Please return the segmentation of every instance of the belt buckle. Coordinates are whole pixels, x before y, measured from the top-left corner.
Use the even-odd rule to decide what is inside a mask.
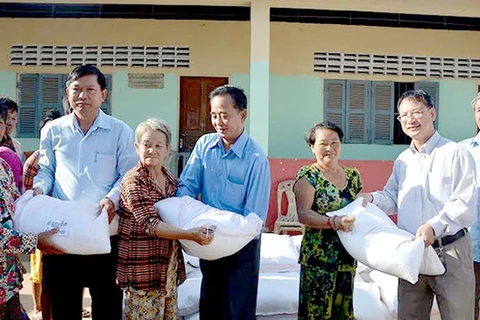
[[[447,269],[447,267],[445,262],[444,249],[443,242],[441,238],[439,239],[438,240],[438,248],[437,255],[439,258],[445,269],[446,271]]]

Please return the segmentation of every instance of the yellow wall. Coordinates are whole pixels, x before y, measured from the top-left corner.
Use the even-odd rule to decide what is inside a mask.
[[[11,44],[97,45],[127,45],[190,46],[190,69],[166,69],[162,71],[173,71],[181,75],[226,76],[232,73],[248,73],[250,30],[249,22],[214,22],[192,21],[158,21],[154,20],[58,19],[0,19],[0,28],[2,32],[0,44],[0,70],[6,70],[18,72],[69,72],[71,67],[60,68],[56,67],[13,67],[8,65],[8,55]],[[159,72],[159,69],[145,68],[132,68],[129,72]],[[104,72],[111,73],[109,68],[101,68]]]
[[[313,74],[313,51],[368,53],[382,54],[407,55],[478,58],[480,57],[480,32],[458,31],[448,31],[417,29],[330,25],[288,23],[272,23],[271,30],[271,72],[277,74],[304,74],[309,75]],[[336,77],[345,78],[356,78],[338,74]],[[401,78],[396,79],[389,76],[389,80],[396,80]],[[377,76],[378,80],[384,78]],[[362,74],[361,78],[366,78]]]
[[[159,45],[190,46],[190,69],[167,69],[131,68],[128,72],[173,72],[180,75],[217,76],[228,76],[232,74],[248,74],[250,62],[250,22],[176,21],[134,20],[62,19],[0,19],[0,30],[4,30],[0,44],[0,70],[18,72],[43,72],[48,73],[69,72],[72,67],[13,67],[8,65],[8,53],[12,44],[41,44],[130,45]],[[320,75],[313,72],[313,51],[321,51],[421,55],[476,58],[480,58],[480,32],[389,28],[288,23],[272,23],[270,38],[270,70],[272,74],[295,75]],[[365,77],[359,76],[335,75],[342,78],[386,79],[380,76]],[[111,68],[101,68],[105,73],[112,73]],[[401,80],[402,78],[389,77],[389,80]],[[403,78],[413,82],[413,77]],[[331,75],[321,75],[328,78],[335,77]]]

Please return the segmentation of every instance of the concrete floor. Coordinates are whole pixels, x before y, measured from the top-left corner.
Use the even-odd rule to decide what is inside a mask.
[[[32,284],[29,279],[30,275],[30,264],[28,255],[21,258],[24,265],[27,270],[27,274],[24,275],[24,279],[23,288],[20,293],[20,297],[22,304],[30,316],[31,320],[35,320],[33,312]],[[87,287],[85,290],[83,304],[84,308],[91,311],[91,298]],[[434,307],[434,311],[432,309],[431,320],[442,320],[438,312],[438,309]],[[82,318],[85,320],[93,320],[90,318]]]
[[[31,320],[35,320],[34,313],[32,289],[32,282],[29,280],[30,276],[30,264],[28,256],[22,256],[22,262],[27,270],[27,274],[24,275],[23,289],[20,292],[20,298],[23,306],[28,313]],[[87,287],[84,293],[83,305],[85,309],[91,311],[91,298]],[[82,318],[88,320],[92,320],[90,316],[89,318]]]

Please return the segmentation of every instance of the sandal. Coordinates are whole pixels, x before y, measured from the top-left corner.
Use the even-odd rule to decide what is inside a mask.
[[[83,308],[82,311],[82,317],[85,318],[89,318],[91,316],[91,312],[88,310]]]

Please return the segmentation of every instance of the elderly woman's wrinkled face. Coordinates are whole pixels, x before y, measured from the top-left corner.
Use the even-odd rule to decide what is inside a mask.
[[[161,168],[163,165],[170,151],[170,147],[167,142],[167,136],[163,132],[156,130],[147,130],[143,135],[139,144],[136,143],[135,146],[141,162],[148,167],[156,167]]]
[[[330,164],[337,162],[341,152],[341,142],[339,137],[336,131],[330,129],[326,129],[317,129],[315,133],[315,143],[311,146],[312,152],[316,155],[317,162],[321,163]]]

